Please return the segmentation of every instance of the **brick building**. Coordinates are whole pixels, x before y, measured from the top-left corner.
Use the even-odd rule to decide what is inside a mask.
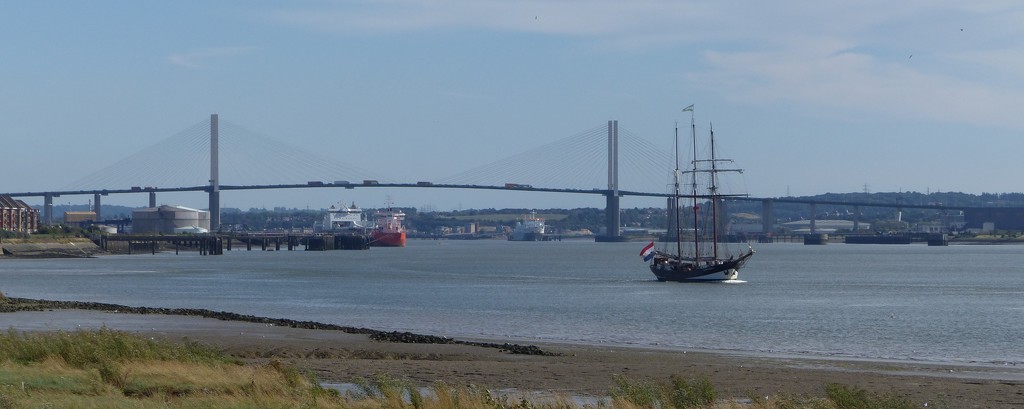
[[[34,232],[38,229],[39,217],[39,211],[29,206],[24,202],[13,198],[9,196],[0,195],[0,230],[4,230],[23,233],[30,233]]]

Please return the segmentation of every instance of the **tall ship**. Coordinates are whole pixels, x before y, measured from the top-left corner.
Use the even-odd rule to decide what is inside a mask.
[[[508,237],[508,241],[540,241],[544,240],[545,230],[545,222],[543,218],[537,218],[535,210],[530,214],[525,216],[522,220],[517,223]]]
[[[404,247],[406,244],[407,233],[404,225],[405,213],[389,206],[387,209],[379,211],[375,213],[375,227],[371,230],[370,237],[370,245],[380,247]]]
[[[753,248],[748,244],[747,249],[733,253],[719,242],[719,231],[723,225],[718,219],[725,217],[720,206],[725,198],[746,195],[726,195],[719,192],[718,174],[724,172],[742,172],[742,169],[724,169],[720,166],[732,160],[716,158],[713,128],[708,139],[710,158],[699,158],[695,125],[693,117],[693,105],[683,110],[691,112],[691,137],[694,151],[690,169],[681,172],[679,165],[679,149],[678,126],[675,133],[675,148],[674,193],[669,203],[670,217],[674,225],[673,247],[657,250],[653,242],[644,247],[640,254],[643,259],[650,262],[649,268],[658,281],[738,281],[738,272],[754,254]],[[682,204],[684,200],[689,207],[686,219],[691,225],[684,228]],[[688,178],[689,189],[684,197],[680,179]]]

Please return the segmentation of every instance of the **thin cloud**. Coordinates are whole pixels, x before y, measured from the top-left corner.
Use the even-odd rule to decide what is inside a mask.
[[[434,1],[411,0],[380,2],[358,2],[318,9],[303,9],[281,10],[268,14],[271,20],[324,32],[372,34],[432,30],[469,29],[483,29],[588,36],[648,32],[654,27],[668,28],[687,21],[694,22],[711,15],[709,9],[699,3],[687,4],[671,1],[642,1],[625,3],[614,1],[483,1],[471,0],[438,2]]]
[[[1014,109],[1024,104],[1024,79],[1019,68],[1024,66],[1024,45],[1014,40],[1024,35],[1024,25],[1017,24],[1024,11],[1016,1],[968,2],[916,0],[894,3],[888,1],[767,3],[727,1],[508,1],[462,0],[440,2],[423,0],[397,0],[335,4],[324,8],[280,10],[270,16],[275,22],[342,35],[367,35],[454,30],[481,30],[534,33],[592,39],[589,46],[599,50],[631,50],[677,54],[682,61],[700,61],[680,68],[680,74],[692,80],[691,86],[712,89],[730,99],[759,103],[784,101],[811,106],[934,120],[1020,127]]]
[[[1009,121],[1004,126],[1016,121],[1009,111],[1024,104],[1024,100],[1013,92],[996,89],[987,84],[969,81],[954,77],[923,72],[907,65],[881,61],[869,55],[850,52],[831,54],[806,54],[790,52],[762,52],[758,53],[708,53],[706,59],[711,65],[710,69],[693,77],[694,82],[734,84],[723,91],[733,95],[733,99],[759,104],[778,102],[789,102],[861,112],[880,112],[895,117],[914,117],[922,119],[946,121],[967,119],[971,122]]]
[[[226,47],[208,48],[192,50],[186,52],[173,54],[168,56],[168,60],[173,64],[184,67],[191,68],[198,68],[202,67],[210,61],[216,59],[234,57],[249,54],[256,50],[256,47],[248,46],[239,46],[235,47]]]

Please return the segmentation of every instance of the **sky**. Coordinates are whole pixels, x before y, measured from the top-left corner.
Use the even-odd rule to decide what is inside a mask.
[[[1024,3],[1017,1],[672,1],[424,1],[185,1],[166,2],[110,1],[0,2],[0,155],[3,165],[0,192],[57,190],[216,114],[224,121],[409,182],[445,178],[618,119],[621,128],[671,148],[672,127],[691,118],[681,109],[693,103],[700,128],[711,123],[730,157],[745,169],[743,185],[752,197],[770,197],[852,192],[1021,192],[1024,169]],[[601,196],[427,189],[307,189],[222,193],[222,206],[323,208],[336,201],[353,201],[369,207],[392,204],[427,209],[605,207]],[[164,194],[158,202],[204,208],[205,194]],[[145,194],[106,197],[103,203],[145,207]],[[662,205],[649,199],[623,198],[623,207]],[[92,196],[61,196],[56,203],[86,204]]]

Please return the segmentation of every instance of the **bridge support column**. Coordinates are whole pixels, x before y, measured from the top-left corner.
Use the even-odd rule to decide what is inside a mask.
[[[621,236],[620,228],[621,224],[619,201],[620,197],[610,194],[606,198],[606,231],[608,236],[613,237]]]
[[[51,193],[45,193],[44,196],[44,223],[48,226],[53,226],[53,198],[58,196]]]
[[[816,204],[812,203],[811,205],[810,203],[810,219],[809,229],[811,234],[816,234]]]
[[[859,224],[861,216],[861,213],[860,206],[854,206],[854,212],[853,229],[855,232],[859,230]]]
[[[94,208],[95,218],[94,223],[98,223],[102,220],[101,211],[101,194],[97,193],[94,196]]]
[[[210,229],[211,232],[219,231],[220,225],[220,191],[210,191],[209,194]]]
[[[773,232],[775,223],[774,212],[773,208],[774,206],[774,200],[763,200],[762,203],[762,232],[765,234],[769,234]]]
[[[627,241],[626,237],[621,235],[620,226],[621,224],[619,198],[615,191],[608,191],[606,194],[606,220],[605,233],[595,236],[595,242],[622,242]]]
[[[156,192],[152,191],[150,192],[149,193],[149,208],[153,208],[157,207]]]

